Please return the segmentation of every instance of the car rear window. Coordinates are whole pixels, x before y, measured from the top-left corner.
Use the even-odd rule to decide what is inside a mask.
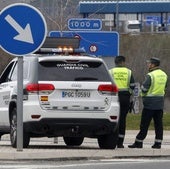
[[[83,61],[79,62],[80,61],[67,60],[66,62],[62,61],[44,61],[39,63],[39,74],[39,81],[111,81],[110,77],[107,70],[105,66],[102,62],[98,62],[94,61],[94,62]]]

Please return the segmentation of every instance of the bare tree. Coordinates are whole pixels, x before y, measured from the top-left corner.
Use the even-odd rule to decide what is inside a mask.
[[[61,30],[59,31],[67,30],[67,25],[68,19],[75,17],[77,17],[78,13],[77,8],[78,8],[78,4],[79,0],[45,0],[47,1],[39,0],[34,0],[33,5],[39,9],[42,13],[46,19],[46,20],[48,27],[49,30]]]

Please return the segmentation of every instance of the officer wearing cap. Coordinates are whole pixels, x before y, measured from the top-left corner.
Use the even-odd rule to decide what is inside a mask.
[[[118,137],[117,148],[124,148],[123,141],[124,143],[126,124],[126,118],[129,108],[130,104],[130,100],[131,92],[135,87],[134,78],[131,70],[125,67],[125,57],[123,56],[117,56],[115,59],[115,65],[117,66],[109,70],[111,75],[113,78],[119,90],[118,94],[119,96],[120,108],[120,112],[119,129],[119,133]]]
[[[165,90],[167,86],[167,81],[168,77],[166,73],[159,68],[160,62],[159,58],[153,57],[147,61],[148,70],[149,72],[146,76],[146,78],[144,82],[141,87],[141,92],[143,103],[142,117],[141,118],[140,130],[136,137],[135,142],[131,145],[127,146],[130,148],[142,148],[143,146],[143,141],[147,135],[148,129],[151,121],[153,118],[155,130],[155,140],[153,146],[152,144],[152,148],[159,149],[161,148],[161,144],[163,139],[163,121],[162,123],[163,114],[164,100]]]

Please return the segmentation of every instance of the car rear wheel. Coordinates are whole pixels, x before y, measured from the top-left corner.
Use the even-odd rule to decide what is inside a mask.
[[[83,143],[84,137],[63,137],[64,141],[67,146],[79,146]]]
[[[12,147],[16,148],[17,146],[17,112],[16,108],[14,108],[11,115],[10,122],[10,139]],[[23,148],[27,148],[29,144],[30,140],[30,139],[29,135],[25,132],[23,134]]]
[[[118,129],[115,129],[117,130],[111,133],[111,134],[99,136],[98,139],[98,144],[101,149],[115,149],[117,144],[118,136]]]

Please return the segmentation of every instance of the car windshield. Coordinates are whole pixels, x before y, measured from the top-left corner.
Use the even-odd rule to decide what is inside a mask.
[[[94,61],[95,62],[81,61],[74,61],[70,60],[70,61],[63,62],[65,61],[44,61],[39,63],[39,67],[38,72],[39,70],[39,81],[111,81],[110,78],[110,77],[106,68],[102,62],[98,62]]]

